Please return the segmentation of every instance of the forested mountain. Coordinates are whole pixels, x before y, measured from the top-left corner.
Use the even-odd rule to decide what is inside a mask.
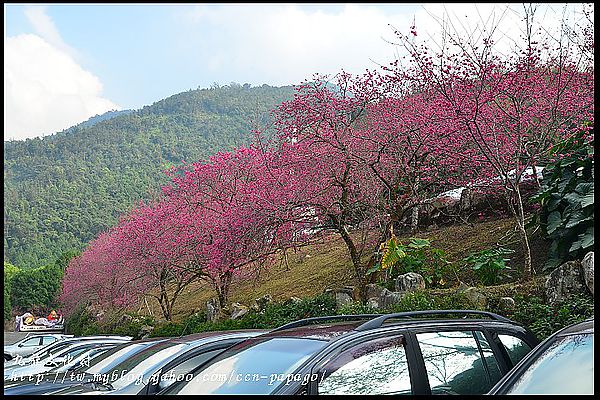
[[[66,131],[71,131],[74,129],[84,127],[90,127],[100,122],[114,118],[121,115],[125,115],[129,114],[133,112],[133,110],[112,110],[99,115],[96,115],[83,122],[72,127],[67,129]]]
[[[175,95],[138,110],[109,115],[110,120],[98,115],[92,123],[82,123],[51,136],[4,143],[4,260],[22,267],[33,267],[51,263],[66,250],[80,249],[100,232],[114,224],[120,215],[167,181],[163,170],[182,161],[195,161],[221,150],[227,150],[248,142],[252,136],[251,129],[257,125],[264,126],[273,107],[292,96],[293,87],[252,87],[232,83],[228,86],[189,91]]]

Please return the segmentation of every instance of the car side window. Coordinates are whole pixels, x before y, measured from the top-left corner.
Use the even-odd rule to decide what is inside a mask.
[[[41,341],[41,337],[33,337],[26,340],[22,343],[23,348],[24,347],[28,347],[39,346]]]
[[[432,394],[486,394],[496,381],[487,373],[488,366],[482,358],[478,345],[475,332],[471,331],[443,331],[435,332],[420,333],[416,335],[421,351],[425,365],[428,379]],[[490,351],[482,353],[487,357],[489,353],[493,359],[493,355],[486,341],[485,345]]]
[[[49,336],[44,336],[42,340],[42,345],[47,345],[53,343],[57,340],[55,337]]]
[[[344,351],[326,364],[319,371],[320,378],[317,386],[319,394],[412,394],[408,362],[406,356],[404,337],[398,336],[390,338],[381,338],[362,343]]]
[[[517,364],[523,357],[531,351],[531,347],[526,343],[522,340],[514,336],[510,335],[503,334],[499,334],[498,337],[501,343],[506,350],[511,361],[513,366]]]
[[[482,331],[474,331],[475,336],[480,345],[483,356],[484,363],[487,368],[490,378],[490,382],[492,386],[496,383],[501,379],[502,375],[499,364],[495,356],[491,347]]]

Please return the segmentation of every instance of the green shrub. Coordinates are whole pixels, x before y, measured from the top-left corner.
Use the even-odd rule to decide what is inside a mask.
[[[380,263],[376,264],[366,273],[369,274],[378,271],[386,271],[385,278],[379,284],[390,290],[395,290],[395,280],[399,275],[411,272],[418,273],[423,276],[427,287],[437,287],[443,285],[443,275],[451,264],[446,258],[446,252],[441,249],[431,248],[431,243],[429,239],[415,238],[409,238],[409,243],[405,245],[399,242],[393,234],[390,239],[381,246],[382,253]]]
[[[11,302],[14,307],[22,311],[42,312],[47,309],[54,308],[58,306],[57,298],[60,292],[63,272],[59,266],[51,265],[39,268],[20,270],[13,276],[10,288]]]
[[[78,336],[96,335],[101,333],[101,329],[98,323],[92,315],[88,311],[85,305],[80,305],[65,321],[65,329],[66,333]]]
[[[151,337],[176,336],[208,331],[219,331],[243,329],[271,329],[299,319],[337,314],[335,300],[331,295],[323,294],[311,298],[306,298],[296,301],[289,300],[284,302],[267,304],[263,312],[250,311],[241,318],[234,320],[227,319],[214,322],[207,322],[204,314],[197,314],[180,323],[167,323],[156,328],[152,333]]]
[[[527,327],[541,339],[545,338],[562,328],[575,323],[580,322],[594,315],[594,302],[591,296],[574,295],[564,302],[553,307],[548,304],[543,299],[536,297],[525,298],[521,296],[515,297],[516,305],[516,310],[510,318]]]
[[[549,257],[544,269],[554,268],[566,261],[576,259],[581,259],[589,251],[593,249],[594,241],[594,167],[593,130],[589,132],[582,128],[579,132],[565,140],[553,148],[549,154],[557,159],[545,167],[540,192],[530,200],[541,205],[538,221],[543,231],[552,242]]]
[[[361,302],[355,302],[348,304],[341,307],[337,310],[336,314],[343,315],[371,314],[376,314],[381,313],[381,310],[368,305]]]
[[[136,339],[141,339],[142,335],[142,327],[147,326],[154,326],[155,322],[152,317],[144,316],[140,316],[132,313],[128,313],[128,319],[121,318],[114,324],[108,328],[108,333],[118,335],[130,336]]]
[[[465,296],[461,293],[456,293],[440,296],[433,296],[429,293],[424,291],[415,291],[408,294],[402,298],[400,302],[394,305],[387,311],[392,312],[402,312],[426,310],[468,309],[472,309],[473,307]]]
[[[12,317],[12,307],[10,301],[10,297],[9,292],[7,287],[5,285],[4,290],[4,321],[9,321]]]
[[[170,322],[169,322],[155,326],[153,330],[150,335],[150,337],[173,337],[182,336],[183,331],[184,327],[182,324],[178,323]]]
[[[6,321],[12,319],[12,306],[11,302],[10,295],[12,284],[14,277],[20,270],[19,268],[5,261],[4,264],[4,320]]]
[[[510,260],[505,258],[503,256],[513,253],[513,250],[501,248],[484,250],[471,254],[462,261],[471,266],[471,268],[477,276],[482,284],[487,285],[492,285],[497,284],[502,276],[509,268],[505,263]]]

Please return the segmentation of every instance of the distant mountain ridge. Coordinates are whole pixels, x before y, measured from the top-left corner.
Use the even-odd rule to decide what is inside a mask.
[[[125,115],[132,113],[135,110],[126,109],[128,110],[111,110],[99,115],[96,115],[81,123],[67,129],[66,131],[72,131],[76,127],[85,127],[89,128],[100,122],[114,118],[118,116]]]
[[[147,198],[149,191],[157,191],[167,180],[163,170],[184,160],[189,162],[204,158],[218,151],[230,149],[249,142],[254,126],[265,126],[274,107],[293,96],[293,86],[275,87],[231,84],[227,86],[193,90],[174,95],[138,110],[114,111],[99,115],[59,133],[41,138],[4,142],[4,260],[21,267],[38,266],[52,262],[65,251],[82,248],[102,231],[113,225],[120,214],[130,209],[137,201]]]

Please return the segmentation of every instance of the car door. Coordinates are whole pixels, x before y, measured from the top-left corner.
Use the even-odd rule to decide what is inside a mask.
[[[414,358],[406,341],[405,335],[400,333],[388,334],[384,336],[364,337],[342,346],[338,351],[322,360],[315,366],[307,377],[310,394],[413,394],[414,378],[411,367],[411,363]]]
[[[505,361],[501,357],[490,340],[484,329],[463,327],[451,329],[430,329],[413,332],[417,352],[420,354],[421,366],[424,370],[423,374],[427,381],[429,394],[447,394],[470,395],[484,394],[497,383],[506,371]]]

